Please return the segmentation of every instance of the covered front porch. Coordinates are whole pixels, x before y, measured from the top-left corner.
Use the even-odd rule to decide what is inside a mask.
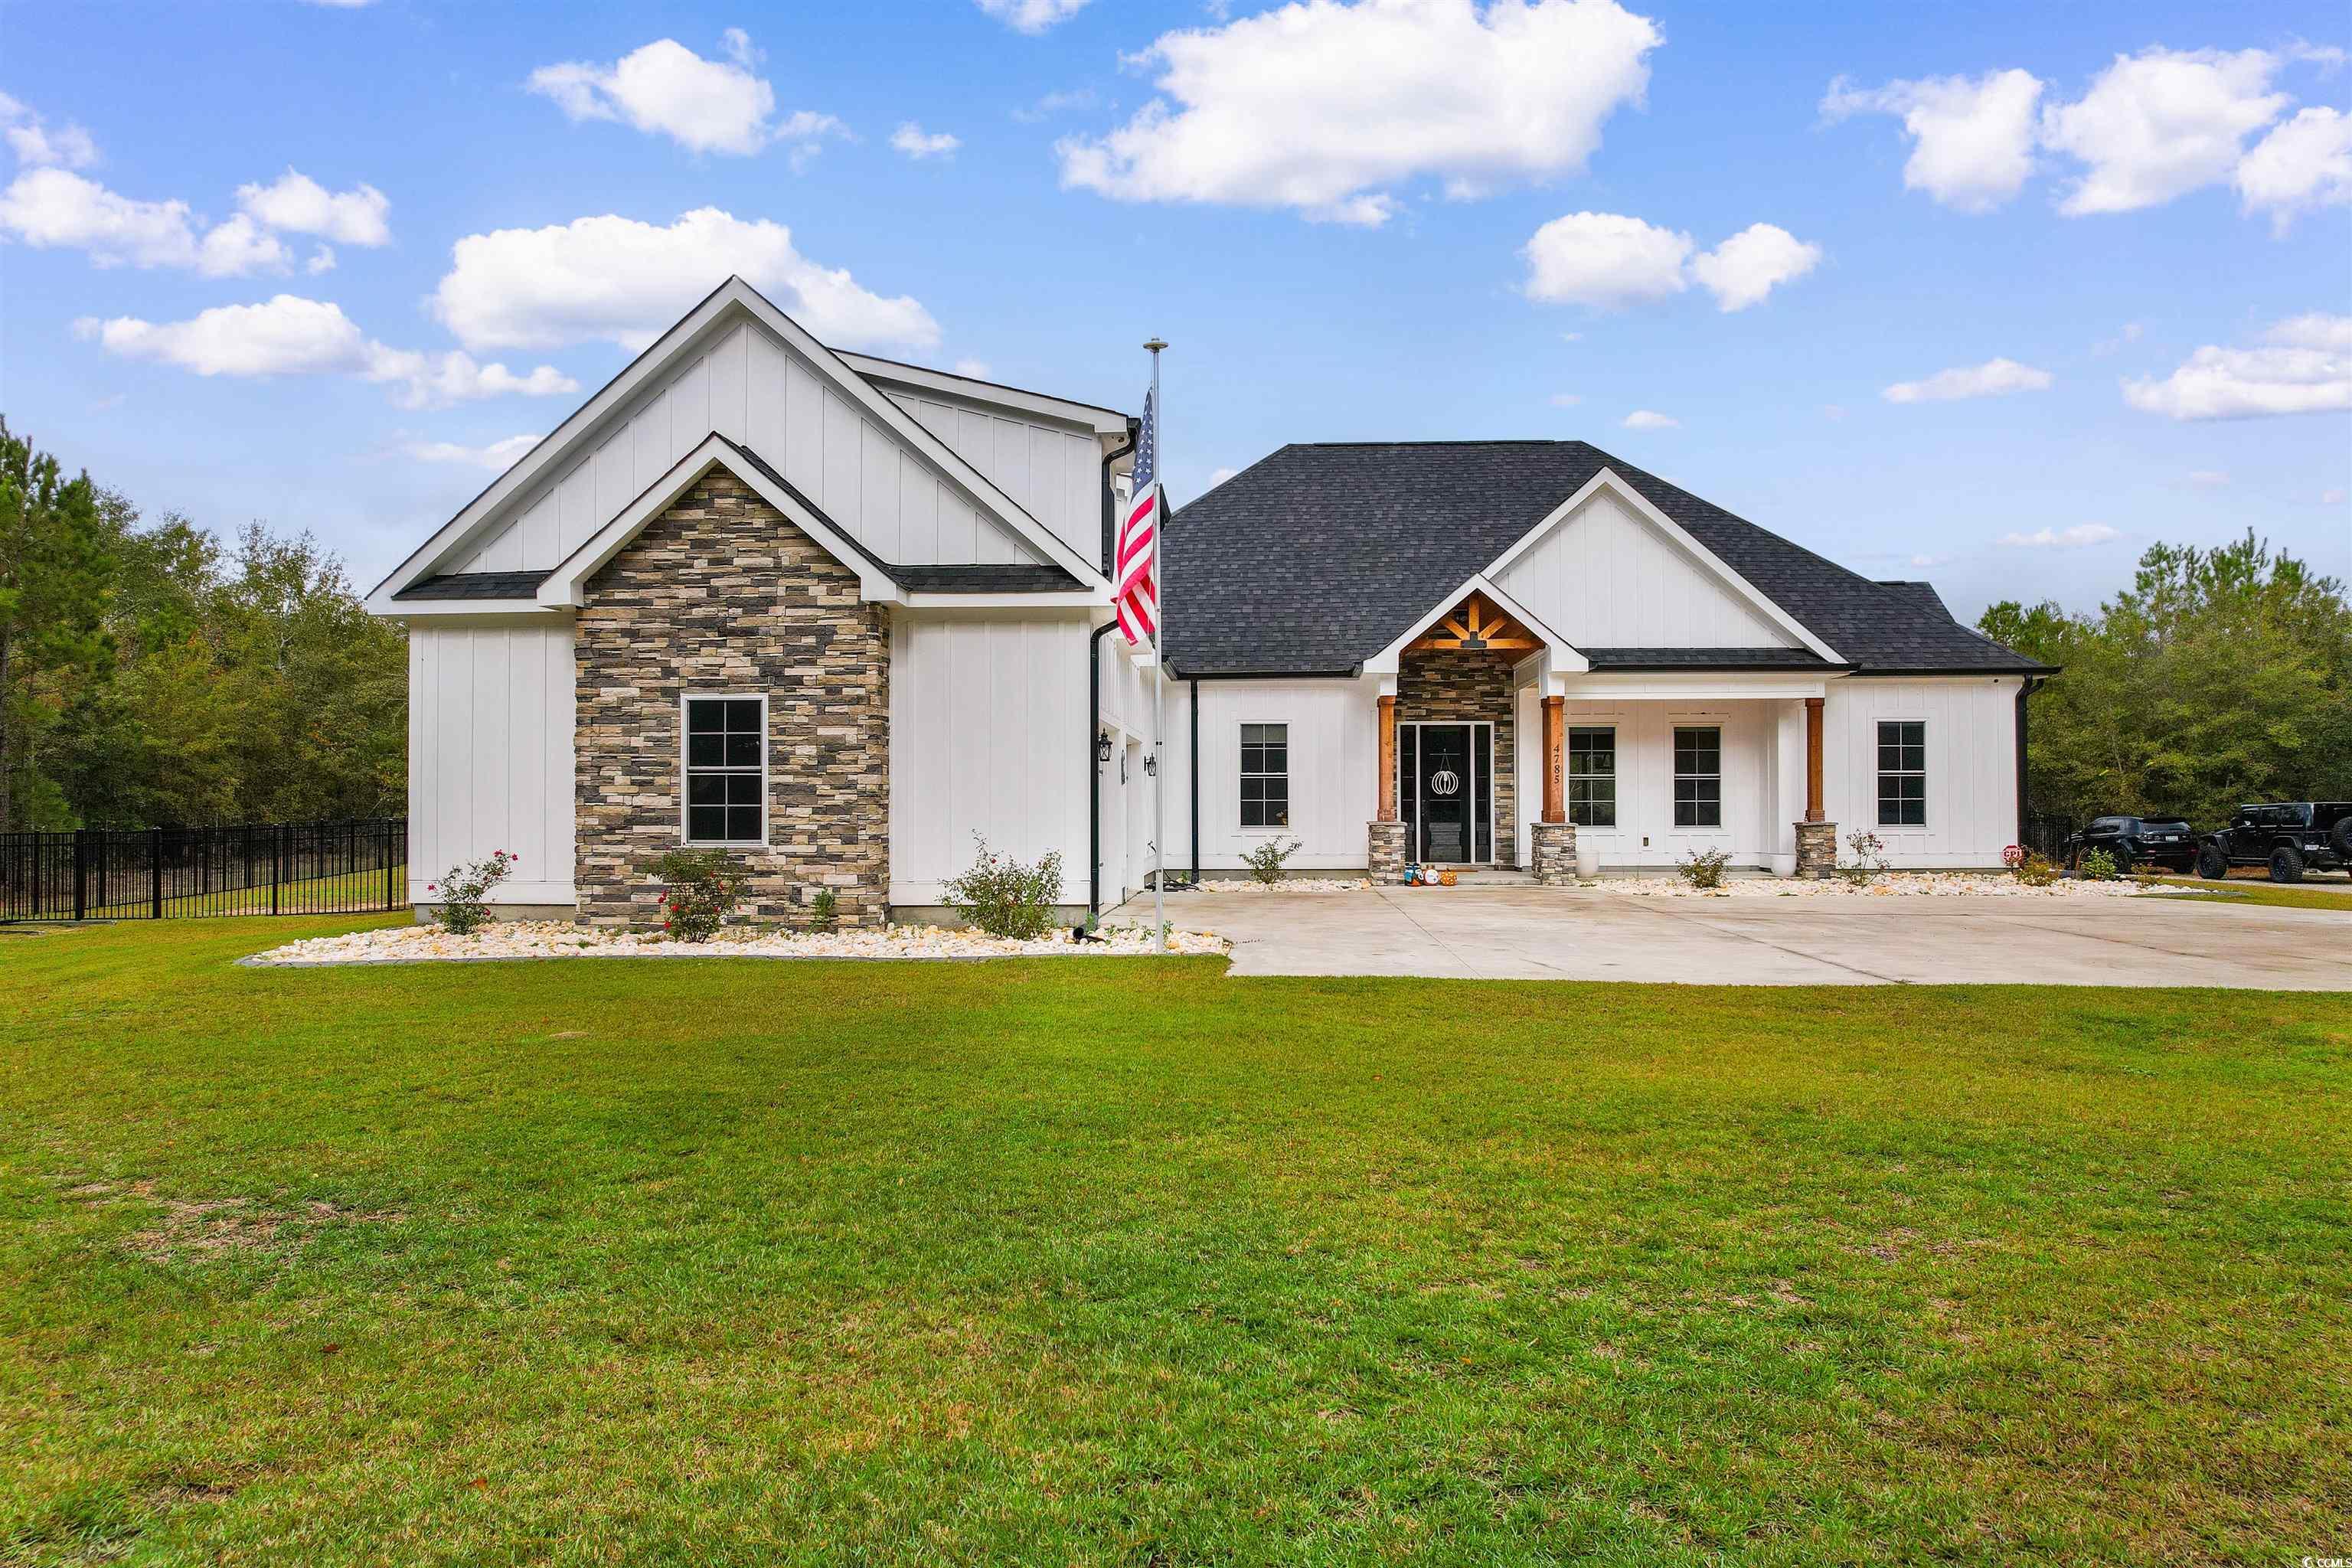
[[[1777,648],[1591,653],[1575,648],[1490,584],[1477,583],[1364,668],[1377,710],[1377,814],[1367,828],[1367,865],[1375,882],[1402,881],[1408,866],[1523,868],[1544,884],[1572,882],[1580,855],[1588,868],[1662,868],[1717,849],[1735,867],[1809,875],[1835,863],[1834,830],[1823,813],[1823,718],[1827,684],[1841,672],[1804,650]]]

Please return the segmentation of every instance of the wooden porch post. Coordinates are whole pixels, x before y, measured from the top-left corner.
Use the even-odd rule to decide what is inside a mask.
[[[1806,738],[1807,800],[1804,822],[1814,823],[1824,822],[1823,792],[1823,723],[1824,698],[1807,698],[1806,702]]]
[[[1399,821],[1396,770],[1396,696],[1383,695],[1378,698],[1379,720],[1379,774],[1378,795],[1380,822]]]
[[[1553,695],[1542,699],[1542,734],[1544,766],[1541,821],[1555,824],[1564,822],[1564,698]]]

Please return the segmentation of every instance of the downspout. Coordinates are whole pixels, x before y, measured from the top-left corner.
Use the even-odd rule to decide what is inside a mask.
[[[2017,844],[2026,845],[2028,837],[2028,764],[2027,758],[2029,733],[2028,699],[2048,678],[2028,676],[2022,680],[2015,703],[2015,760],[2018,830]]]
[[[1099,653],[1102,638],[1118,625],[1115,619],[1095,629],[1088,640],[1089,713],[1084,742],[1089,782],[1089,916],[1100,917],[1100,763],[1096,743],[1100,733],[1100,670]],[[1129,419],[1127,441],[1102,458],[1100,489],[1102,561],[1106,575],[1109,573],[1116,511],[1111,479],[1112,465],[1132,453],[1140,427],[1139,419]]]
[[[1202,873],[1200,855],[1200,794],[1198,770],[1200,723],[1200,682],[1195,677],[1190,682],[1190,742],[1188,754],[1192,847],[1192,881],[1194,891],[1202,887]]]

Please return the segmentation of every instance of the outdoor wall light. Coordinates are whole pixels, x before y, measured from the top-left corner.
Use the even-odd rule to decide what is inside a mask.
[[[1112,748],[1112,741],[1108,731],[1100,731],[1097,736],[1096,746],[1096,755],[1098,763],[1107,763],[1110,758]]]

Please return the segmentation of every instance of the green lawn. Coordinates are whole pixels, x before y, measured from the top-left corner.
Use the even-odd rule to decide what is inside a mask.
[[[2352,1549],[2352,999],[2270,994],[2002,989],[1732,990],[1349,980],[1228,981],[1216,961],[1045,961],[986,965],[584,963],[256,973],[230,958],[350,918],[0,934],[0,1563],[2281,1563]]]
[[[2332,910],[2352,913],[2352,879],[2333,876],[2315,884],[2283,884],[2241,879],[2215,882],[2193,877],[2165,877],[2157,879],[2163,886],[2201,889],[2205,897],[2198,900],[2222,907],[2231,904]]]

